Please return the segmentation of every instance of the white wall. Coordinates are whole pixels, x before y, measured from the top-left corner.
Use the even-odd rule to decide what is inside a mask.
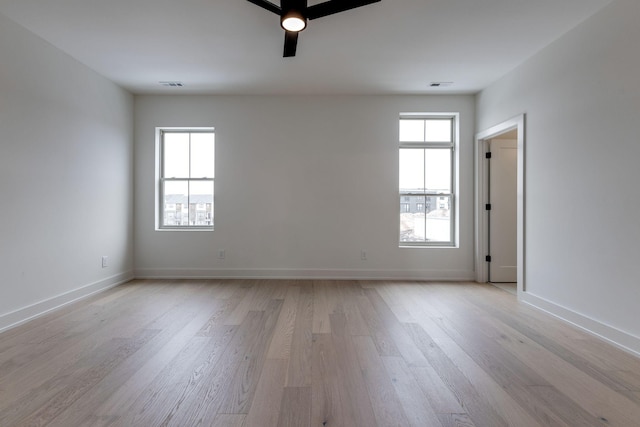
[[[132,275],[132,217],[133,101],[132,96],[0,14],[0,201],[0,330],[78,297],[124,280]],[[109,255],[110,267],[101,269],[101,255]]]
[[[433,97],[341,96],[280,97],[272,96],[136,96],[135,171],[136,176],[135,237],[136,277],[280,277],[381,278],[385,277],[468,279],[473,278],[473,156],[474,96]],[[398,249],[399,220],[398,177],[398,115],[408,111],[434,111],[461,112],[460,248],[455,249]],[[216,132],[215,232],[185,232],[155,231],[154,130],[156,126],[215,126]],[[218,250],[226,250],[226,260],[218,260]],[[361,261],[361,250],[367,250],[367,261]]]
[[[637,317],[640,304],[640,191],[637,186],[640,181],[640,82],[638,71],[640,67],[640,3],[635,0],[620,0],[613,3],[480,94],[477,103],[477,129],[481,131],[518,114],[526,113],[525,222],[526,288],[524,299],[632,349],[640,353],[640,322]]]

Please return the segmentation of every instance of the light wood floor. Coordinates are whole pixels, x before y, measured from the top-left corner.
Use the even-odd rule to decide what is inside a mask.
[[[213,426],[217,427],[322,426],[435,426],[518,427],[537,426],[640,426],[640,360],[532,308],[517,303],[513,295],[489,285],[395,282],[235,280],[231,281],[135,281],[74,304],[0,335],[0,426]]]

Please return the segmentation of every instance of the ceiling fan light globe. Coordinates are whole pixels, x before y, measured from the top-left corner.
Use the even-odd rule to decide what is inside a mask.
[[[307,24],[303,16],[299,14],[294,12],[290,12],[282,17],[281,22],[281,27],[287,31],[297,32],[301,31],[305,29]]]

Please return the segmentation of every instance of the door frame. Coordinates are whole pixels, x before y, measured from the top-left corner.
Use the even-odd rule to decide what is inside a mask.
[[[526,291],[525,280],[525,161],[525,115],[521,114],[476,134],[474,147],[475,157],[475,261],[476,282],[484,283],[488,282],[488,267],[485,259],[489,242],[488,232],[489,228],[489,218],[485,206],[487,202],[489,186],[485,155],[488,141],[511,130],[517,130],[517,285],[518,299]]]

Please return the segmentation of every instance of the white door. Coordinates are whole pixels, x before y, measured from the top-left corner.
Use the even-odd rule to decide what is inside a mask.
[[[489,189],[491,209],[489,213],[489,244],[491,259],[489,266],[489,281],[494,282],[517,282],[517,140],[511,139],[492,139],[489,145],[491,153],[489,179]]]

